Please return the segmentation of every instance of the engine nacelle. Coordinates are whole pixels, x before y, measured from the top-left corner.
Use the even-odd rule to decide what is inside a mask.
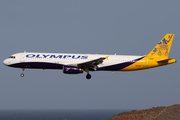
[[[80,67],[70,66],[63,66],[63,73],[68,74],[76,74],[83,73],[83,69],[79,68]]]

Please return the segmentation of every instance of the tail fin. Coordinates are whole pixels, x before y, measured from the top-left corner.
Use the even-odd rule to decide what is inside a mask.
[[[161,60],[168,59],[168,58],[170,51],[174,36],[174,34],[166,34],[162,39],[153,49],[146,57],[150,58],[151,60],[151,58],[155,60]]]

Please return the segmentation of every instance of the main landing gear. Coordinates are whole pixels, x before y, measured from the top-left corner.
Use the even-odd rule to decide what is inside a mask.
[[[91,75],[89,73],[89,69],[85,69],[85,70],[87,73],[86,78],[89,79],[91,78]]]
[[[24,71],[25,69],[23,67],[21,75],[19,76],[24,77]]]
[[[89,75],[88,73],[86,76],[87,79],[90,79],[91,77],[90,73]]]

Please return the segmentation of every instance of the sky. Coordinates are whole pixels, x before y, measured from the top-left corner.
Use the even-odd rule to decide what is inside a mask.
[[[0,71],[0,109],[146,109],[151,107],[164,106],[169,106],[175,104],[180,104],[179,86],[180,84],[179,73],[180,69],[179,64],[180,38],[180,13],[179,0],[153,0],[149,1],[141,0],[136,1],[132,0],[67,0],[17,0],[0,0],[0,7]],[[26,51],[29,52],[68,53],[110,54],[125,55],[147,55],[155,46],[167,33],[174,33],[175,35],[171,50],[169,57],[177,59],[177,63],[152,69],[129,72],[110,72],[105,71],[91,72],[92,78],[89,80],[86,79],[86,73],[75,75],[71,75],[63,74],[62,70],[46,70],[26,69],[24,78],[20,77],[22,70],[8,67],[3,64],[3,60],[13,54]]]

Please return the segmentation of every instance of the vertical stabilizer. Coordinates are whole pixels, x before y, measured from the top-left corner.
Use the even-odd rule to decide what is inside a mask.
[[[174,34],[166,34],[162,39],[153,49],[146,57],[150,58],[150,59],[152,58],[156,60],[159,60],[168,59],[168,58],[170,51],[174,36]]]

